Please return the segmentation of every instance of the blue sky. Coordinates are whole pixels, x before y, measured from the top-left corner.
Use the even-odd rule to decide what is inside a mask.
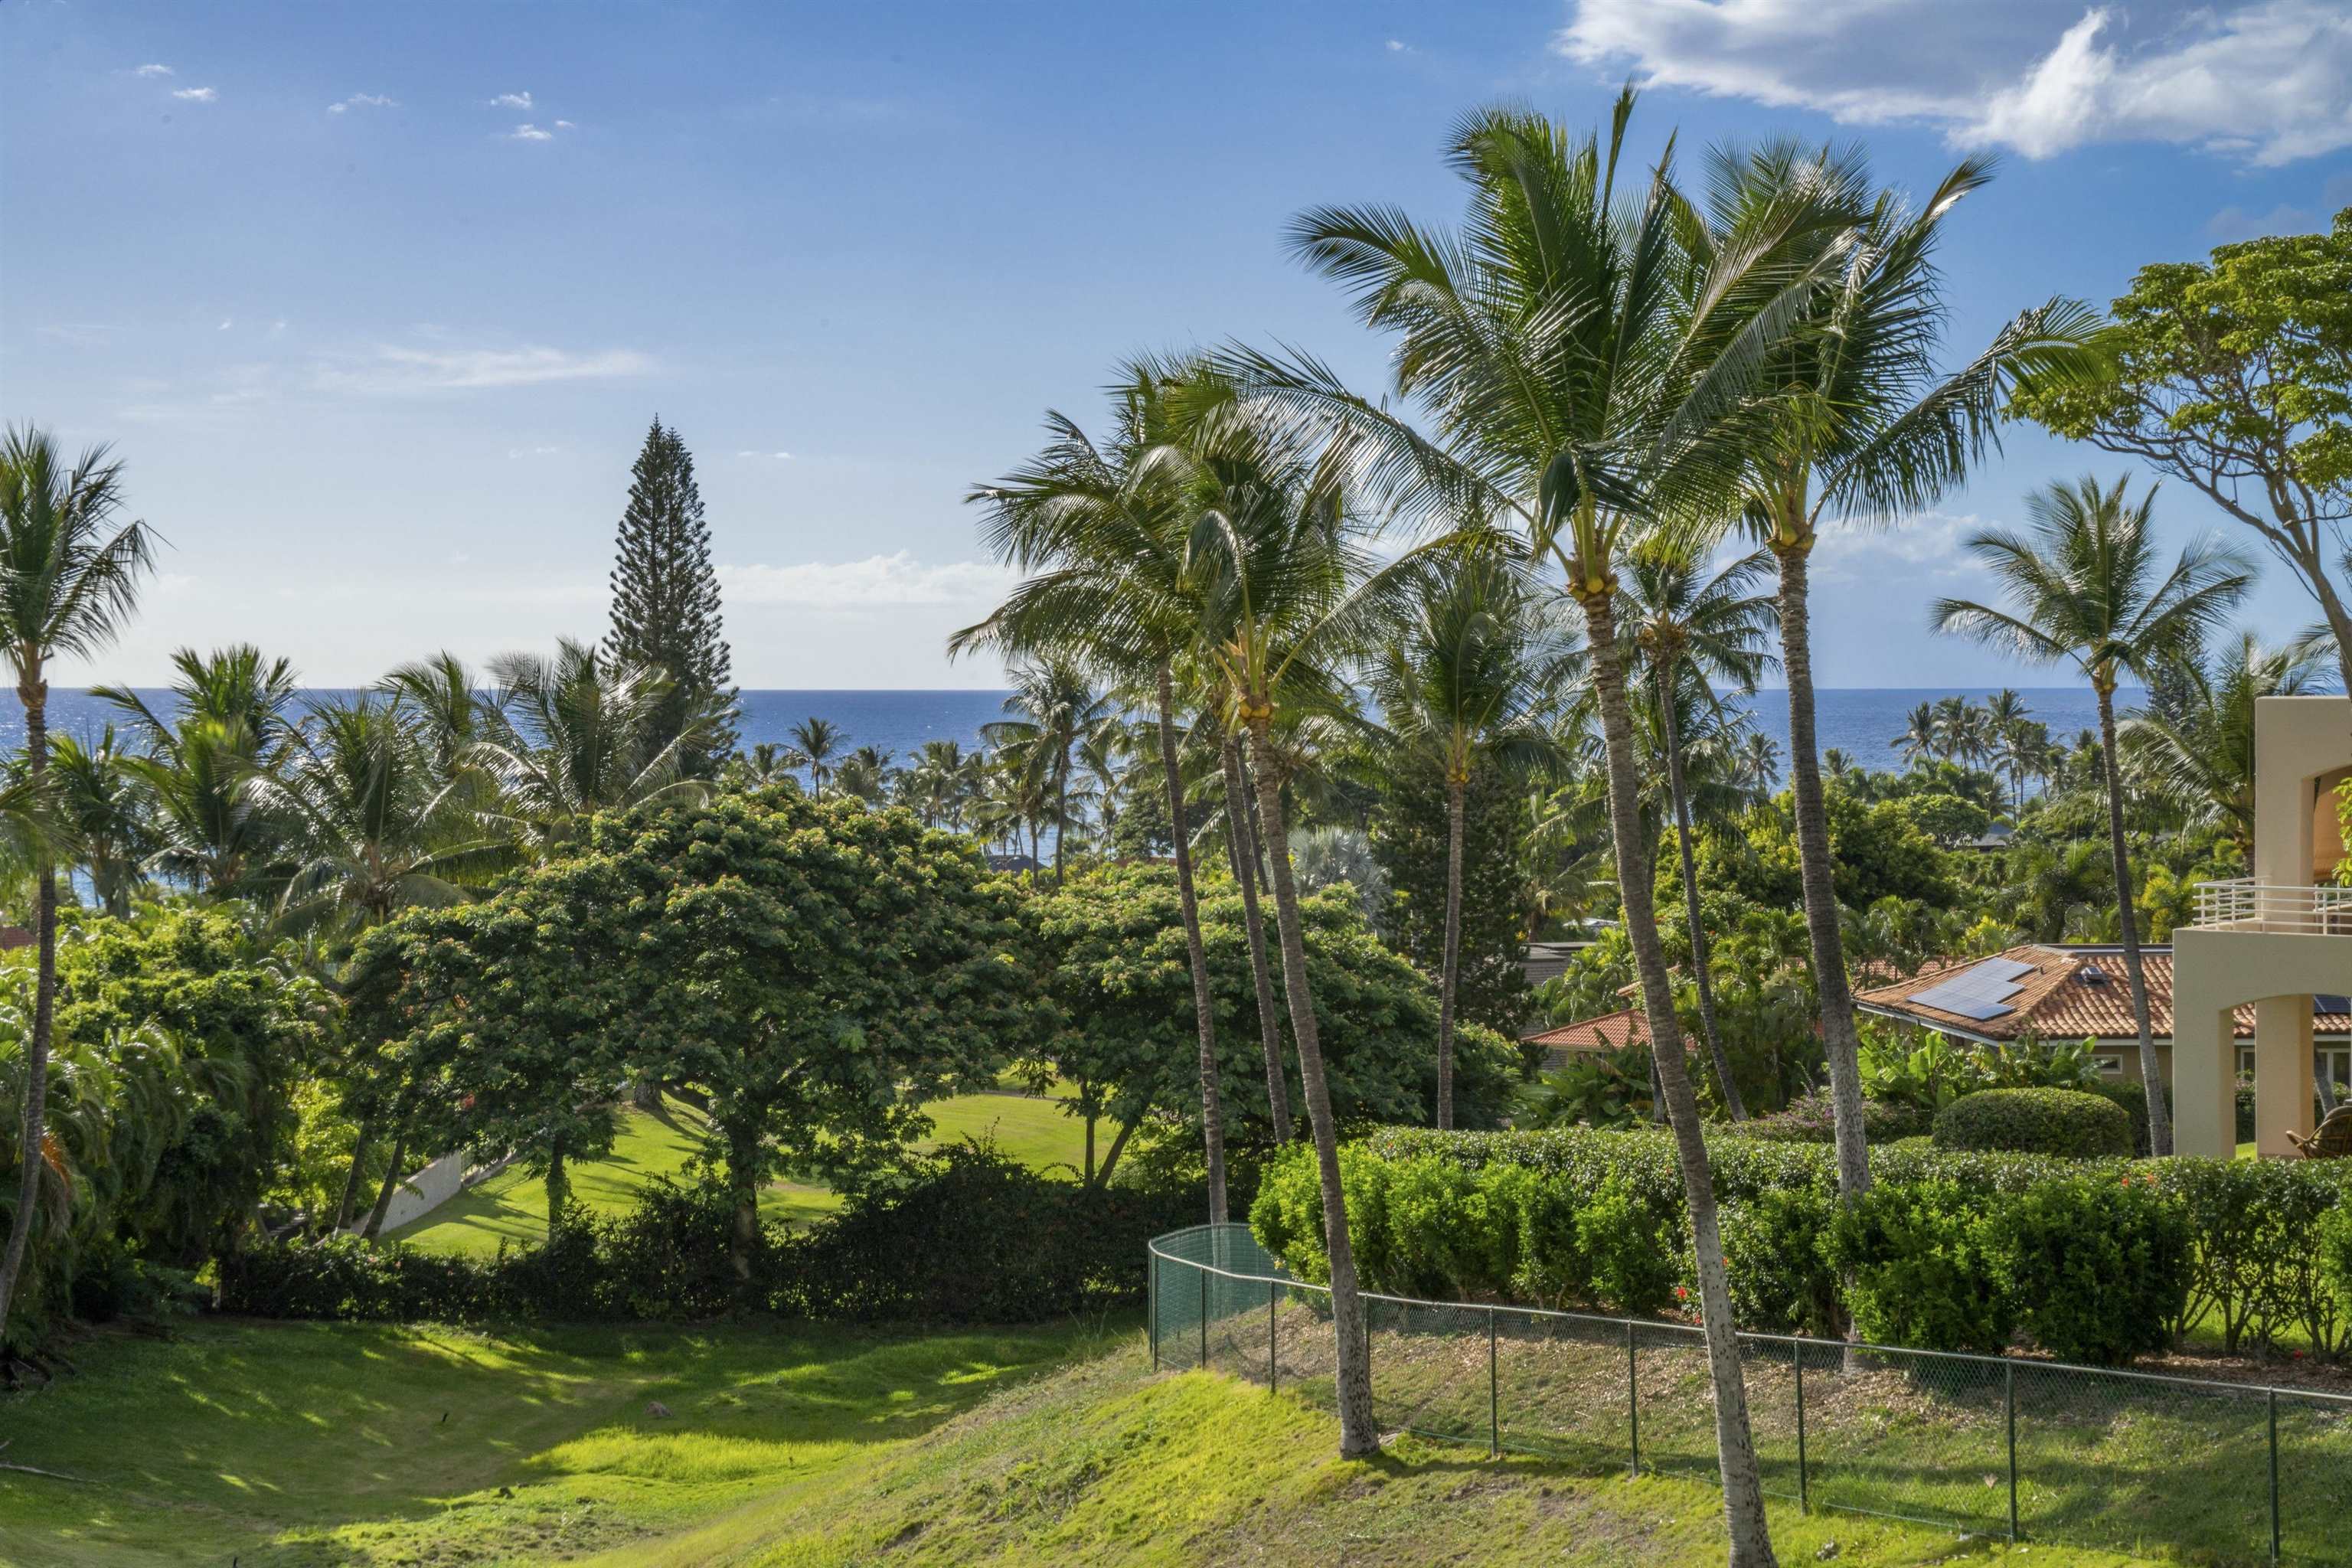
[[[982,614],[1004,579],[977,551],[964,489],[1022,458],[1049,405],[1092,419],[1107,371],[1121,354],[1233,337],[1311,347],[1368,390],[1383,384],[1382,349],[1281,251],[1284,219],[1315,202],[1390,201],[1436,222],[1459,210],[1438,154],[1449,123],[1476,103],[1515,99],[1585,127],[1629,76],[1648,81],[1636,131],[1649,154],[1677,127],[1685,149],[1777,133],[1864,139],[1884,179],[1924,189],[1967,147],[2000,151],[2002,176],[1956,216],[1947,254],[1958,355],[2021,306],[2063,291],[2105,302],[2143,261],[2199,257],[2220,240],[2324,223],[2352,198],[2352,19],[2314,0],[2081,8],[2038,0],[1610,0],[1453,5],[145,5],[30,0],[0,7],[0,412],[119,449],[134,506],[172,544],[140,623],[97,673],[152,681],[174,647],[248,639],[291,657],[315,684],[352,684],[441,646],[471,657],[601,632],[611,538],[642,431],[656,411],[697,453],[743,685],[828,688],[998,684],[993,667],[944,660],[943,633]],[[1924,631],[1926,601],[1968,586],[1954,543],[2048,478],[2119,463],[2021,430],[1966,490],[1893,535],[1826,545],[1816,590],[1818,673],[1824,685],[1980,686],[2026,675]],[[2311,611],[2275,568],[2251,615],[2274,637],[2308,623]],[[2177,489],[2164,510],[2181,537],[2216,520]]]

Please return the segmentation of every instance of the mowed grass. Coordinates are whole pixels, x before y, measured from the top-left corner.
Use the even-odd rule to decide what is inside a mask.
[[[1067,1328],[898,1337],[845,1330],[738,1328],[703,1332],[582,1331],[507,1335],[366,1326],[205,1322],[172,1343],[110,1335],[79,1348],[83,1373],[44,1394],[0,1400],[11,1458],[79,1474],[80,1484],[0,1473],[0,1560],[31,1568],[131,1568],[181,1562],[250,1565],[523,1564],[578,1560],[604,1565],[1175,1564],[1240,1563],[1564,1564],[1570,1568],[1722,1561],[1721,1495],[1704,1480],[1618,1475],[1398,1436],[1376,1460],[1338,1461],[1335,1423],[1320,1407],[1210,1373],[1154,1374],[1139,1335]],[[1907,1565],[2008,1555],[2005,1547],[1926,1527],[1773,1508],[1780,1558]],[[2022,1563],[2116,1568],[2137,1560],[2042,1544]]]
[[[708,1121],[699,1110],[671,1097],[654,1113],[625,1108],[613,1154],[604,1160],[572,1164],[568,1172],[575,1198],[597,1214],[617,1214],[627,1209],[648,1182],[675,1178],[698,1147]],[[547,1219],[543,1180],[511,1167],[446,1202],[408,1226],[389,1233],[393,1238],[428,1250],[478,1255],[494,1253],[501,1242],[529,1246],[545,1238]],[[927,1108],[935,1121],[934,1144],[974,1137],[992,1142],[1011,1157],[1042,1170],[1079,1163],[1083,1157],[1084,1122],[1063,1112],[1058,1100],[1008,1093],[975,1093],[941,1101]],[[839,1196],[821,1184],[789,1181],[774,1184],[762,1194],[762,1215],[804,1226],[838,1207]]]

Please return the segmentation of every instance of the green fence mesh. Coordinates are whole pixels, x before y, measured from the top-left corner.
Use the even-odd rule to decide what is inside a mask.
[[[2162,1551],[2204,1563],[2352,1565],[2352,1396],[2094,1369],[2020,1358],[1969,1356],[1763,1335],[1739,1336],[1750,1427],[1768,1493],[1802,1506],[1905,1519],[1975,1534],[2140,1552]],[[1383,1429],[1548,1458],[1591,1473],[1717,1474],[1714,1405],[1703,1333],[1690,1325],[1366,1295],[1375,1410]],[[1336,1351],[1326,1289],[1295,1279],[1241,1225],[1195,1227],[1156,1239],[1150,1249],[1150,1339],[1156,1365],[1210,1368],[1323,1405],[1334,1397]]]

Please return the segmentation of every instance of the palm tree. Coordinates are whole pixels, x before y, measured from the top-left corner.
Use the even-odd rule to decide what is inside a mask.
[[[1873,525],[1930,504],[1962,479],[1969,463],[1996,443],[2004,391],[2025,373],[2064,374],[2086,363],[2094,314],[2077,303],[2056,299],[2015,316],[1973,360],[1948,375],[1936,366],[1946,311],[1933,258],[1943,223],[1957,204],[1990,179],[1990,163],[1974,156],[1958,163],[1916,212],[1892,192],[1872,195],[1868,167],[1858,152],[1808,153],[1791,142],[1717,157],[1707,225],[1727,244],[1754,208],[1800,190],[1823,193],[1857,219],[1831,247],[1835,270],[1812,295],[1801,331],[1782,337],[1769,373],[1775,392],[1752,426],[1747,510],[1779,562],[1782,662],[1790,700],[1790,768],[1805,910],[1832,1091],[1840,1193],[1850,1200],[1869,1186],[1854,1007],[1844,959],[1826,808],[1820,774],[1810,631],[1809,562],[1822,528],[1836,520]]]
[[[1382,748],[1436,764],[1444,778],[1447,807],[1447,871],[1441,967],[1436,1124],[1443,1131],[1454,1126],[1453,1086],[1466,793],[1475,771],[1527,769],[1549,761],[1553,744],[1545,722],[1570,667],[1570,645],[1517,564],[1502,556],[1499,536],[1461,552],[1446,551],[1415,573],[1397,624],[1383,628],[1363,679],[1382,713]]]
[[[1748,591],[1770,566],[1765,552],[1752,552],[1708,578],[1685,545],[1657,539],[1634,550],[1626,581],[1624,621],[1647,668],[1661,720],[1661,741],[1676,830],[1685,915],[1702,1026],[1721,1099],[1733,1121],[1745,1121],[1747,1113],[1717,1026],[1693,845],[1694,829],[1679,711],[1687,701],[1720,719],[1723,710],[1714,683],[1726,680],[1750,696],[1770,657],[1763,649],[1773,611],[1772,600]]]
[[[1075,658],[1050,656],[1016,667],[1011,673],[1013,685],[1003,706],[1010,718],[982,725],[981,731],[993,748],[1016,757],[1037,776],[1051,799],[1051,818],[1055,833],[1054,872],[1057,888],[1064,880],[1070,816],[1069,804],[1077,748],[1092,732],[1118,722],[1118,709],[1108,696],[1095,688]]]
[[[102,447],[90,448],[68,465],[50,437],[36,428],[11,428],[0,439],[0,654],[14,675],[26,721],[26,785],[37,797],[47,788],[47,662],[58,657],[87,657],[110,645],[135,609],[138,587],[152,564],[152,535],[140,521],[116,525],[121,502],[121,467]],[[43,1134],[56,993],[57,886],[52,851],[38,842],[34,846],[37,963],[35,1013],[25,1054],[18,1198],[0,1266],[0,1334],[4,1332],[40,1204]]]
[[[834,760],[840,751],[844,737],[836,725],[823,718],[812,717],[790,727],[788,732],[811,775],[812,795],[823,798],[826,783],[832,774]]]
[[[2195,823],[2219,827],[2252,864],[2255,826],[2253,777],[2255,704],[2263,697],[2305,694],[2323,687],[2332,650],[2324,639],[2307,637],[2273,648],[2249,628],[2227,641],[2207,667],[2189,661],[2187,702],[2179,711],[2161,710],[2154,704],[2130,714],[2121,731],[2125,757],[2141,762],[2165,794],[2182,805]]]
[[[1711,244],[1662,163],[1638,205],[1617,202],[1614,179],[1633,98],[1620,97],[1605,152],[1598,136],[1578,142],[1538,115],[1494,110],[1471,116],[1455,134],[1449,156],[1472,188],[1470,217],[1458,235],[1430,235],[1392,209],[1317,210],[1297,221],[1293,242],[1310,265],[1351,289],[1367,324],[1398,333],[1397,394],[1434,418],[1436,436],[1425,438],[1389,410],[1352,395],[1319,363],[1238,354],[1234,367],[1285,409],[1329,420],[1361,449],[1358,468],[1395,500],[1518,518],[1536,553],[1557,560],[1584,616],[1602,733],[1620,896],[1686,1191],[1714,1393],[1717,1442],[1735,1564],[1772,1563],[1707,1161],[1644,862],[1632,718],[1616,616],[1619,564],[1631,536],[1653,523],[1718,511],[1761,365],[1811,298],[1832,238],[1852,227],[1853,216],[1812,189],[1790,188],[1751,204],[1727,243]]]
[[[1364,574],[1365,563],[1339,465],[1239,413],[1213,382],[1203,387],[1205,406],[1181,453],[1195,510],[1190,547],[1201,571],[1201,640],[1214,675],[1220,717],[1246,736],[1276,909],[1284,984],[1324,1205],[1343,1457],[1367,1455],[1380,1447],[1372,1407],[1365,1315],[1348,1226],[1333,1111],[1308,978],[1297,888],[1289,849],[1283,789],[1286,763],[1273,739],[1277,709],[1332,704],[1339,686],[1337,667],[1354,649],[1348,641],[1353,586]]]
[[[86,742],[68,734],[51,740],[51,768],[56,806],[102,908],[118,919],[129,916],[131,898],[144,881],[144,860],[152,844],[145,805],[135,774],[127,767],[113,725],[108,724],[96,740]]]
[[[1740,787],[1759,804],[1769,800],[1778,788],[1782,773],[1782,758],[1780,744],[1759,730],[1749,729],[1740,736],[1732,759],[1734,774]]]
[[[950,654],[985,647],[1021,658],[1058,652],[1080,657],[1153,703],[1193,997],[1210,1221],[1228,1221],[1223,1115],[1211,986],[1201,926],[1177,732],[1177,669],[1192,654],[1199,634],[1199,597],[1188,547],[1189,513],[1174,466],[1160,459],[1168,444],[1169,368],[1140,360],[1125,367],[1114,395],[1114,435],[1100,446],[1066,416],[1048,413],[1049,442],[1026,466],[992,484],[976,487],[968,499],[986,509],[985,538],[993,555],[1032,574],[986,620],[950,639]],[[1281,1062],[1268,1049],[1269,1087],[1279,1089]]]
[[[458,806],[469,777],[444,780],[436,771],[430,721],[398,699],[363,696],[355,700],[330,700],[316,705],[299,725],[290,758],[257,782],[261,797],[280,805],[299,826],[293,866],[283,894],[281,912],[304,925],[324,923],[345,934],[384,921],[403,907],[455,902],[465,896],[462,883],[496,868],[509,855],[507,842],[482,832]]]
[[[1932,704],[1924,702],[1912,709],[1907,718],[1906,731],[1889,744],[1903,752],[1906,768],[1916,768],[1921,762],[1938,753],[1940,740],[1935,710]]]
[[[2126,673],[2146,680],[2161,661],[2201,646],[2206,633],[2251,585],[2253,569],[2242,554],[2210,542],[2193,543],[2161,575],[2151,517],[2155,486],[2132,503],[2125,478],[2107,488],[2089,476],[2074,483],[2058,482],[2027,499],[2029,531],[1987,530],[1971,536],[1966,549],[2006,593],[2007,609],[1965,600],[1939,599],[1930,614],[1937,629],[1985,642],[2028,661],[2074,664],[2090,680],[2097,700],[2103,753],[2116,756],[2114,690]],[[2120,768],[2105,770],[2115,899],[2148,1101],[2152,1152],[2168,1155],[2171,1146],[2134,913]]]
[[[706,786],[681,774],[683,759],[709,742],[713,713],[689,707],[681,730],[665,741],[662,736],[677,717],[668,704],[668,678],[649,667],[614,664],[593,645],[563,639],[554,658],[522,654],[499,655],[487,667],[492,688],[485,702],[484,737],[468,753],[473,764],[487,769],[502,784],[504,825],[532,855],[544,859],[573,842],[588,816],[672,795],[698,795]]]

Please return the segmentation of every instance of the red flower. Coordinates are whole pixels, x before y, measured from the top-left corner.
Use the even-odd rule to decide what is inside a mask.
[[[1678,1300],[1687,1301],[1689,1295],[1688,1288],[1677,1285],[1675,1289],[1675,1295]]]

